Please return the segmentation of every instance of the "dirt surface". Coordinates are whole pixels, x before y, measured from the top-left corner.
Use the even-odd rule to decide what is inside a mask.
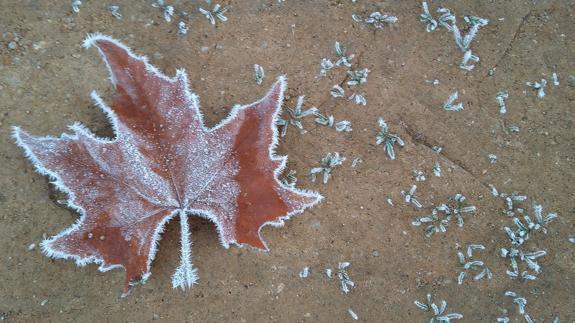
[[[83,1],[79,13],[73,13],[69,1],[2,1],[0,52],[0,247],[0,316],[7,321],[89,321],[138,322],[155,320],[201,322],[321,322],[350,321],[349,308],[364,322],[416,322],[429,320],[433,314],[418,309],[413,302],[432,292],[435,302],[448,301],[448,311],[464,314],[463,322],[490,322],[507,315],[513,323],[525,320],[504,292],[511,289],[528,300],[526,311],[538,322],[560,317],[562,322],[575,320],[575,245],[568,240],[575,235],[575,174],[574,123],[575,75],[574,1],[433,1],[432,14],[441,5],[452,9],[461,28],[466,14],[489,18],[470,47],[481,60],[471,73],[458,68],[462,55],[449,32],[442,28],[428,34],[419,19],[421,1],[240,1],[230,1],[229,20],[214,27],[196,11],[201,1],[171,1],[177,12],[189,12],[188,35],[177,35],[179,17],[170,23],[163,20],[162,11],[146,1],[118,1],[123,19],[113,18],[104,1]],[[71,122],[80,121],[100,135],[111,136],[111,128],[88,94],[95,89],[106,99],[113,93],[105,66],[96,51],[81,48],[82,39],[90,32],[102,32],[120,40],[171,76],[177,68],[186,68],[193,91],[199,95],[206,121],[211,125],[224,118],[234,103],[250,103],[264,94],[277,76],[285,73],[289,78],[287,106],[294,106],[298,95],[306,95],[306,107],[314,105],[326,114],[352,121],[353,131],[345,134],[314,123],[311,117],[304,119],[305,135],[290,127],[278,150],[289,155],[289,168],[297,171],[299,187],[318,190],[327,198],[322,204],[287,222],[283,228],[266,227],[262,234],[272,250],[268,253],[220,246],[212,223],[198,219],[191,221],[194,264],[199,270],[200,282],[187,292],[171,289],[171,276],[179,261],[179,223],[172,221],[164,233],[149,282],[120,299],[124,271],[99,272],[94,264],[80,269],[72,261],[52,260],[40,253],[39,242],[72,224],[78,215],[56,203],[62,198],[32,166],[10,137],[10,126],[18,125],[35,135],[60,135]],[[511,218],[504,216],[505,201],[492,197],[488,183],[505,192],[522,192],[532,200],[542,204],[546,212],[556,212],[561,216],[548,226],[548,234],[534,234],[524,248],[547,250],[547,256],[537,259],[543,268],[536,281],[523,282],[507,277],[508,260],[499,257],[499,248],[510,246],[502,227],[512,225]],[[360,107],[345,98],[331,98],[329,90],[346,79],[345,67],[333,68],[325,78],[319,76],[321,58],[335,58],[334,44],[337,39],[354,55],[353,68],[369,68],[368,82],[361,87],[368,104]],[[466,214],[463,228],[451,223],[447,231],[428,238],[411,222],[456,193],[463,193],[478,212]],[[493,272],[493,279],[458,283],[457,247],[481,242],[487,249],[476,254]],[[338,151],[348,159],[327,184],[313,183],[306,174],[329,151]],[[392,162],[375,142],[378,117],[384,117],[406,144]],[[377,10],[398,16],[399,22],[380,30],[352,21],[352,13],[367,14]],[[348,295],[341,293],[337,278],[328,279],[322,271],[343,261],[351,262],[348,272],[356,286]],[[422,211],[404,203],[400,192],[415,183],[412,170],[423,170],[428,180],[418,183],[417,195],[424,206]],[[459,112],[444,111],[441,107],[446,98],[457,89],[465,109]],[[546,96],[541,100],[524,82],[547,78]],[[501,115],[495,97],[499,90],[508,90],[507,113]],[[261,64],[267,74],[261,87],[254,83],[253,64]],[[442,177],[435,177],[431,171],[436,160],[442,165]],[[297,275],[306,266],[312,267],[310,276],[304,280]],[[557,72],[561,85],[553,86],[551,73]],[[518,134],[506,130],[511,124],[521,128]],[[355,157],[364,161],[355,168],[350,167]],[[435,145],[444,147],[439,155],[430,149]],[[491,163],[487,154],[496,154],[497,162]],[[425,80],[439,79],[435,86]]]

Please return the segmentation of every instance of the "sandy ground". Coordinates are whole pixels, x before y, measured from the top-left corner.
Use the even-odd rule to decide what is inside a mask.
[[[524,320],[504,292],[510,289],[527,298],[527,313],[538,322],[560,317],[562,322],[575,320],[575,245],[567,239],[575,235],[574,177],[574,123],[575,74],[574,1],[433,1],[432,10],[443,4],[456,13],[460,27],[465,13],[490,18],[489,25],[481,29],[471,48],[482,60],[471,73],[458,68],[462,55],[447,30],[427,33],[417,18],[421,12],[420,1],[284,1],[230,1],[229,21],[214,27],[196,11],[201,1],[171,1],[177,11],[190,12],[189,33],[177,35],[177,21],[165,23],[161,11],[146,1],[119,1],[121,21],[111,16],[107,2],[85,1],[76,15],[67,1],[0,1],[0,55],[0,247],[0,318],[10,321],[91,321],[136,322],[156,320],[199,322],[319,322],[352,321],[347,309],[352,308],[363,322],[416,322],[428,320],[432,315],[417,308],[413,302],[431,292],[436,302],[446,299],[449,311],[463,313],[463,322],[491,322],[506,314],[514,323]],[[176,68],[186,68],[193,89],[200,97],[207,122],[212,125],[225,116],[233,104],[251,102],[263,95],[276,76],[286,73],[289,78],[287,106],[294,106],[297,95],[306,95],[306,106],[314,105],[339,120],[351,120],[353,132],[339,133],[305,118],[305,135],[291,128],[278,149],[289,156],[289,168],[297,171],[300,187],[318,190],[326,197],[325,202],[288,222],[284,228],[265,228],[262,233],[272,252],[266,253],[236,248],[222,249],[212,223],[198,219],[191,221],[195,265],[199,268],[200,282],[189,291],[172,290],[170,278],[178,263],[179,223],[172,221],[163,237],[150,281],[124,298],[120,298],[124,273],[121,269],[101,274],[93,264],[79,269],[72,261],[52,260],[41,254],[38,245],[44,235],[51,236],[73,223],[78,215],[55,202],[62,198],[37,174],[10,137],[10,127],[17,124],[36,135],[60,135],[73,121],[80,121],[100,135],[111,135],[110,125],[90,100],[89,93],[95,88],[106,98],[113,92],[98,52],[81,48],[82,39],[91,31],[109,34],[150,58],[152,63],[172,76]],[[505,202],[491,196],[488,183],[505,192],[520,192],[560,215],[545,234],[538,234],[525,246],[549,252],[538,261],[544,268],[536,281],[522,282],[507,277],[508,261],[498,256],[499,249],[509,245],[502,228],[512,222],[502,214]],[[318,76],[322,57],[335,58],[333,47],[337,39],[356,55],[353,68],[368,68],[371,72],[362,88],[369,104],[360,107],[347,100],[331,98],[328,90],[345,79],[345,68],[335,68],[324,78]],[[455,193],[462,193],[479,211],[467,215],[463,228],[452,224],[446,233],[427,238],[411,222]],[[480,242],[488,248],[477,256],[491,268],[494,278],[457,284],[457,247]],[[374,142],[380,115],[407,144],[392,162]],[[326,186],[304,175],[329,151],[337,151],[347,158]],[[381,30],[352,22],[352,13],[367,14],[377,10],[399,16],[399,23]],[[337,278],[328,279],[322,271],[342,261],[350,261],[349,273],[356,286],[347,296],[340,291]],[[417,193],[426,209],[420,211],[402,201],[401,191],[413,185],[413,169],[423,170],[428,180],[418,183]],[[459,113],[441,110],[443,101],[457,89],[466,108]],[[544,99],[538,99],[525,81],[549,80]],[[509,91],[508,112],[501,116],[494,96],[501,90]],[[253,64],[263,65],[267,75],[261,87],[253,81]],[[431,172],[434,161],[440,162],[444,175],[435,178]],[[297,276],[304,266],[312,267],[307,280]],[[556,70],[561,84],[555,87],[549,76]],[[520,127],[518,135],[505,130],[511,124]],[[350,167],[355,157],[364,160],[357,168]],[[439,155],[431,150],[434,144],[444,147]],[[498,162],[491,164],[487,154],[496,154]],[[425,80],[439,79],[435,87]]]

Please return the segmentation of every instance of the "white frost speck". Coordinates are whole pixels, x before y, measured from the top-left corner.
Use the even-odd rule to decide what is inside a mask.
[[[308,277],[310,272],[310,268],[306,266],[306,268],[305,266],[301,272],[299,272],[299,277],[302,278],[306,278]]]

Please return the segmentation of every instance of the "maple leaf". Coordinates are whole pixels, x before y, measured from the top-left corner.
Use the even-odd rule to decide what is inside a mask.
[[[280,113],[286,84],[285,77],[280,77],[265,96],[257,102],[243,106],[234,106],[229,116],[212,128],[206,128],[200,111],[198,97],[189,91],[185,70],[177,70],[175,77],[169,78],[147,62],[146,58],[133,54],[126,46],[107,36],[97,34],[86,37],[83,45],[87,48],[95,46],[105,61],[117,93],[109,107],[94,91],[91,96],[107,116],[113,127],[115,138],[99,138],[79,123],[71,125],[72,134],[63,134],[59,137],[33,137],[17,127],[13,127],[13,137],[40,174],[49,176],[56,187],[69,195],[68,206],[81,214],[76,223],[42,243],[43,252],[50,257],[74,259],[79,266],[98,262],[100,272],[122,266],[126,270],[125,293],[129,292],[129,286],[148,279],[160,236],[167,222],[177,216],[181,226],[181,261],[172,278],[173,287],[189,287],[197,281],[196,270],[191,263],[191,246],[188,217],[194,215],[209,219],[216,225],[221,244],[227,248],[232,244],[268,250],[260,235],[261,228],[266,225],[282,225],[284,220],[319,202],[323,198],[318,193],[294,188],[281,183],[277,178],[287,163],[287,157],[274,154],[279,137],[276,122]]]

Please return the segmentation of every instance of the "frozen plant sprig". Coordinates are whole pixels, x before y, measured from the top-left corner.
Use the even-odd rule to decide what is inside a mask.
[[[335,98],[343,97],[345,96],[345,92],[343,88],[339,85],[334,85],[330,91],[331,96]]]
[[[355,92],[348,98],[351,100],[356,104],[359,105],[366,105],[367,103],[367,99],[366,101],[365,96],[363,93]]]
[[[362,93],[354,92],[349,98],[349,100],[353,100],[356,105],[360,105],[365,106],[367,103],[367,99],[366,101],[364,93]]]
[[[437,9],[437,13],[441,14],[440,15],[437,22],[449,31],[453,30],[452,26],[455,25],[456,19],[455,14],[451,13],[450,9],[442,7],[441,7]]]
[[[419,202],[418,198],[415,194],[417,187],[416,185],[412,185],[412,186],[408,192],[406,192],[402,190],[401,193],[404,197],[404,201],[408,204],[412,204],[417,208],[421,208],[423,207],[421,203]]]
[[[341,155],[337,152],[332,153],[327,153],[320,161],[320,167],[315,167],[310,170],[310,175],[314,183],[318,174],[322,174],[323,178],[323,183],[326,184],[331,176],[334,168],[341,165],[346,158],[340,156]]]
[[[174,7],[170,5],[166,5],[165,1],[163,0],[155,0],[152,6],[158,8],[162,9],[164,17],[165,22],[171,22],[171,20],[174,14]]]
[[[520,272],[519,266],[516,258],[519,253],[518,249],[510,249],[508,256],[510,260],[511,270],[507,269],[506,274],[512,279],[517,279],[523,282],[535,280],[538,278],[534,275],[530,274],[527,270]],[[508,250],[502,247],[501,254],[504,254],[503,250]]]
[[[433,169],[432,168],[433,174],[437,177],[441,177],[442,171],[441,166],[437,160],[434,164]]]
[[[555,213],[548,213],[545,217],[543,214],[543,210],[542,205],[534,203],[533,208],[534,218],[531,218],[523,209],[519,208],[516,210],[521,214],[523,214],[523,220],[519,217],[514,217],[513,222],[516,227],[515,231],[508,227],[503,228],[512,244],[519,246],[529,239],[529,234],[534,231],[541,231],[546,234],[547,230],[546,226],[559,216]],[[508,204],[512,202],[511,198],[507,197]],[[511,208],[513,211],[513,206],[511,203]]]
[[[489,187],[491,192],[492,196],[497,197],[499,196],[499,193],[495,186],[491,184],[488,184]]]
[[[113,16],[117,19],[122,19],[122,15],[119,12],[119,6],[117,5],[111,5],[108,7],[111,12],[112,16]]]
[[[462,284],[469,271],[473,271],[477,272],[473,279],[476,281],[480,280],[486,277],[491,280],[492,274],[488,267],[482,261],[473,259],[473,250],[485,250],[484,246],[480,244],[469,244],[467,247],[467,258],[462,252],[458,251],[457,255],[458,257],[458,261],[462,269],[458,276],[458,284]]]
[[[445,233],[449,224],[451,217],[451,210],[444,204],[434,207],[431,214],[418,218],[411,224],[415,226],[427,225],[424,229],[424,233],[426,237],[430,238],[433,234],[441,232]],[[439,218],[440,213],[444,214],[444,218]]]
[[[541,266],[538,264],[537,259],[546,255],[546,251],[542,250],[538,250],[527,252],[514,248],[500,248],[500,256],[510,260],[511,270],[508,269],[506,273],[513,279],[519,278],[524,281],[529,280],[535,280],[536,276],[531,275],[526,271],[520,272],[519,267],[518,260],[524,262],[530,270],[537,274],[541,273]]]
[[[426,180],[426,178],[424,172],[420,170],[414,170],[413,169],[412,174],[416,182],[422,182]]]
[[[528,197],[525,195],[521,195],[515,192],[511,194],[509,194],[502,192],[499,196],[503,198],[505,200],[507,208],[506,212],[505,212],[507,216],[513,217],[515,214],[515,202],[522,202],[526,201]]]
[[[363,18],[356,14],[352,14],[352,19],[357,22],[361,22],[373,26],[377,29],[383,29],[387,24],[391,24],[396,23],[399,19],[395,16],[384,14],[378,11],[372,13],[367,17]]]
[[[507,91],[499,91],[496,95],[496,99],[499,105],[499,110],[500,114],[504,114],[507,112],[506,105],[506,100],[508,97],[509,96]]]
[[[555,219],[558,218],[558,214],[553,212],[554,213],[548,213],[547,215],[543,215],[543,208],[541,204],[533,203],[533,211],[535,218],[533,221],[528,215],[524,215],[524,219],[527,223],[527,228],[530,230],[537,231],[541,230],[545,234],[547,233],[547,229],[545,226]]]
[[[287,174],[279,180],[286,186],[291,187],[293,188],[297,182],[296,171],[294,170],[289,170]]]
[[[457,219],[458,221],[458,226],[461,227],[464,225],[464,221],[463,216],[464,213],[469,213],[477,211],[475,206],[468,206],[466,201],[466,197],[459,193],[449,199],[455,203],[455,204],[453,208],[453,213]]]
[[[347,273],[347,269],[351,264],[348,262],[339,262],[338,265],[338,270],[337,275],[340,283],[340,287],[341,291],[345,294],[347,294],[355,287],[355,283],[351,280],[348,271]]]
[[[326,116],[322,114],[319,111],[314,114],[316,118],[315,117],[315,122],[318,124],[323,125],[329,127],[333,127],[334,123],[335,123],[335,119],[333,115]]]
[[[513,299],[513,303],[514,303],[518,306],[518,310],[520,314],[524,314],[525,312],[525,306],[527,305],[527,301],[526,298],[520,296],[516,293],[512,291],[506,291],[505,294],[505,296],[511,297]]]
[[[459,313],[454,313],[444,314],[447,308],[447,303],[444,299],[439,306],[432,302],[432,298],[431,294],[427,294],[427,302],[425,303],[417,300],[413,303],[420,309],[427,312],[432,311],[434,316],[429,320],[430,323],[441,322],[449,322],[456,319],[462,319],[463,315]]]
[[[358,86],[367,82],[367,78],[370,71],[369,69],[365,68],[358,70],[351,70],[347,71],[347,76],[348,74],[349,80],[347,81],[347,85],[351,87],[356,86]]]
[[[545,97],[545,89],[547,85],[547,80],[543,79],[542,78],[540,82],[526,82],[526,85],[537,91],[537,95],[540,99],[541,98]]]
[[[395,143],[401,147],[404,147],[405,143],[400,137],[393,133],[389,133],[389,128],[387,124],[383,118],[378,118],[378,125],[380,128],[380,132],[376,136],[376,145],[384,144],[384,150],[388,156],[391,160],[395,160],[396,157],[394,147]]]
[[[261,85],[265,76],[265,72],[263,67],[262,66],[258,64],[254,64],[254,77],[257,85]]]
[[[216,25],[217,20],[222,21],[220,22],[225,22],[229,19],[224,15],[229,9],[229,7],[225,6],[223,7],[219,4],[215,4],[212,10],[210,11],[206,10],[202,8],[199,8],[199,11],[209,20],[212,25]]]
[[[185,22],[184,21],[180,21],[178,24],[178,34],[182,35],[186,35],[189,29]]]
[[[288,116],[288,120],[283,119],[279,118],[277,124],[282,127],[281,135],[282,137],[286,135],[288,126],[291,125],[297,128],[301,131],[305,131],[302,122],[302,118],[307,116],[314,115],[320,111],[316,108],[312,107],[304,111],[303,106],[305,96],[299,96],[296,105],[293,109],[291,108],[287,108]]]
[[[559,86],[560,84],[558,76],[556,72],[553,72],[552,74],[552,78],[554,86]]]
[[[463,39],[463,48],[468,49],[471,43],[476,36],[479,31],[480,28],[487,25],[490,21],[487,19],[475,16],[464,16],[464,20],[469,27],[469,31],[467,34]]]
[[[493,154],[488,154],[488,158],[491,164],[495,164],[496,163],[498,158],[497,155]]]
[[[460,111],[464,109],[463,104],[462,102],[458,103],[459,104],[454,104],[455,102],[458,98],[458,91],[456,91],[450,95],[448,99],[444,103],[442,108],[447,111]]]
[[[464,55],[462,61],[462,62],[459,66],[460,68],[464,70],[469,71],[473,70],[475,68],[475,64],[473,63],[476,63],[480,61],[479,57],[473,54],[471,50],[467,50]]]
[[[351,124],[351,122],[347,120],[344,120],[340,121],[335,124],[335,128],[337,132],[350,132],[353,130]]]
[[[435,30],[438,26],[438,22],[433,18],[429,11],[429,9],[428,5],[426,1],[422,1],[422,8],[423,12],[420,16],[419,20],[425,24],[426,26],[426,30],[427,32],[431,32]]]
[[[323,125],[329,127],[333,127],[339,132],[350,132],[352,131],[351,122],[347,120],[343,120],[335,123],[335,119],[333,115],[326,116],[322,114],[318,111],[314,112],[315,117],[315,122],[321,125]]]
[[[82,6],[82,1],[80,0],[72,0],[71,3],[72,11],[75,13],[79,13],[80,9],[81,4]]]
[[[334,67],[335,66],[333,62],[330,60],[326,58],[322,58],[322,60],[320,64],[321,69],[320,70],[320,75],[322,76],[326,76],[328,71]]]
[[[355,54],[347,54],[347,50],[339,41],[335,41],[335,51],[338,58],[338,59],[335,64],[337,66],[345,66],[349,68],[351,67],[351,65],[350,61],[354,58]]]
[[[367,78],[370,71],[366,68],[359,70],[350,70],[347,72],[349,80],[347,82],[348,87],[358,87],[363,84],[367,82]],[[360,93],[356,91],[349,98],[349,100],[353,100],[355,104],[366,106],[367,102],[363,93]]]

